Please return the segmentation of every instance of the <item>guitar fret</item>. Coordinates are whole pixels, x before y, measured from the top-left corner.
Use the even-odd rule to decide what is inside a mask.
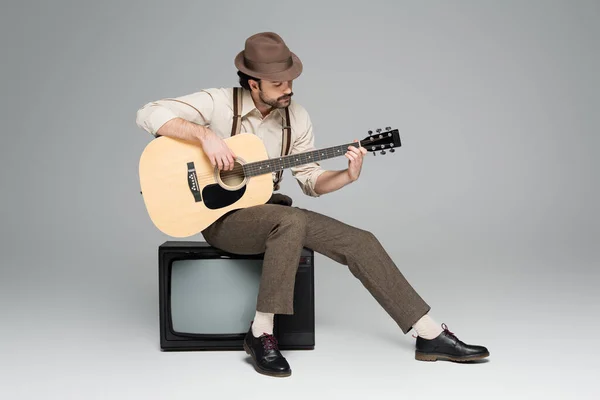
[[[359,147],[358,143],[354,142],[348,144],[296,154],[250,163],[243,166],[243,170],[246,176],[253,176],[280,171],[291,167],[303,165],[327,159],[344,155],[348,146]]]

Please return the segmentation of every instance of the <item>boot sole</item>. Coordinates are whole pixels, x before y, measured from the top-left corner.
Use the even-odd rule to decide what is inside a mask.
[[[417,351],[415,353],[415,359],[422,361],[429,361],[446,360],[458,362],[467,362],[479,360],[484,358],[489,357],[489,352],[484,353],[475,355],[459,357],[445,354],[437,353],[424,353]]]
[[[273,377],[287,377],[291,375],[291,371],[287,372],[276,372],[265,370],[261,368],[257,364],[255,361],[255,358],[251,351],[248,347],[244,341],[243,346],[243,347],[245,351],[248,355],[250,355],[252,362],[252,364],[257,372],[261,374]]]

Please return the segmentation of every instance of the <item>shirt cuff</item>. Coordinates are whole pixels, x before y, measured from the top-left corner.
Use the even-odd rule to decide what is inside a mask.
[[[178,117],[173,112],[165,108],[161,107],[156,107],[152,112],[148,118],[149,122],[150,133],[157,137],[157,131],[167,122]]]
[[[315,189],[316,184],[318,177],[326,171],[326,170],[321,168],[311,173],[309,177],[304,185],[302,185],[302,189],[304,193],[312,197],[320,197],[321,195],[316,192]]]

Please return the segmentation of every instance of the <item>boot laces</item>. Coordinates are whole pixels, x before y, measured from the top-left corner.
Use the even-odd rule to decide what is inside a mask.
[[[278,350],[278,342],[276,338],[273,335],[269,334],[263,332],[263,335],[261,335],[261,339],[263,346],[265,350]]]
[[[458,339],[453,332],[450,331],[445,323],[442,323],[441,325],[445,333],[457,340],[459,340]]]
[[[445,323],[442,323],[441,325],[443,329],[443,331],[457,340],[459,340],[458,339],[453,332],[450,331]],[[413,334],[412,336],[415,338],[417,338],[418,337]]]

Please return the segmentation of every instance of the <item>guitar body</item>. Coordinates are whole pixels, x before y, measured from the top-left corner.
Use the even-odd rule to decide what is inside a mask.
[[[143,151],[139,164],[139,174],[141,189],[146,208],[152,221],[159,230],[172,237],[188,237],[200,232],[229,211],[267,203],[274,189],[271,172],[246,178],[242,168],[245,164],[269,159],[267,152],[262,141],[253,134],[243,133],[224,140],[236,156],[236,166],[233,171],[220,171],[212,166],[199,143],[166,137],[159,137],[151,141]]]
[[[234,169],[230,171],[220,171],[212,165],[199,143],[162,136],[152,140],[145,148],[139,161],[139,174],[141,189],[146,208],[152,221],[158,229],[169,236],[178,237],[188,237],[199,233],[229,211],[264,204],[269,200],[273,192],[273,181],[272,172],[280,172],[285,169],[326,159],[343,156],[348,150],[348,146],[361,147],[370,152],[385,154],[385,148],[392,154],[401,144],[398,130],[387,127],[383,133],[380,128],[375,135],[369,130],[369,136],[362,140],[331,147],[278,157],[270,160],[262,140],[253,134],[242,133],[223,140],[236,156]]]

